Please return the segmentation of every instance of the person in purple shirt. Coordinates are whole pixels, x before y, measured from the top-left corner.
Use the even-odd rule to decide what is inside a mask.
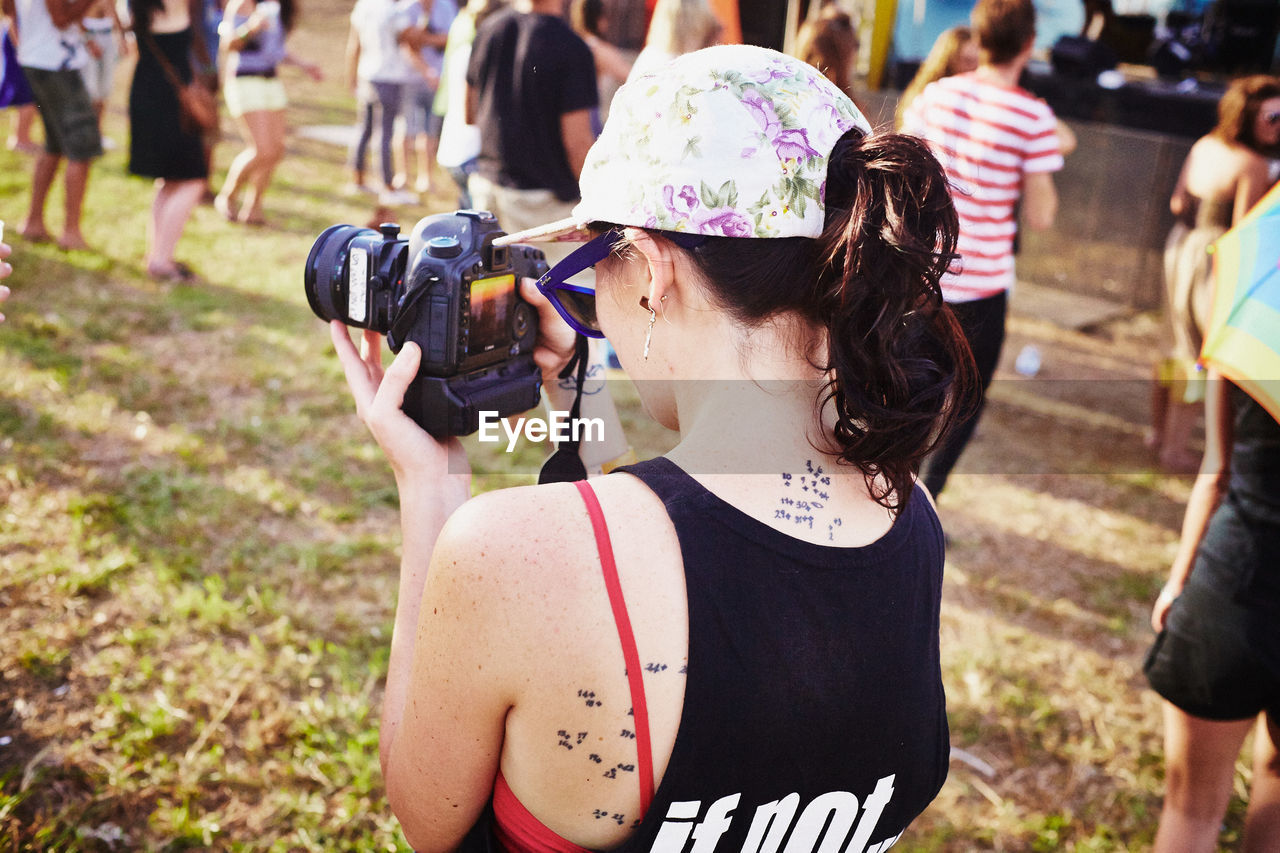
[[[284,44],[295,20],[297,8],[293,0],[229,0],[219,29],[220,41],[228,54],[223,83],[224,97],[246,147],[233,160],[225,182],[213,204],[227,220],[252,225],[265,224],[261,200],[283,155],[286,134],[285,111],[287,99],[282,81],[277,76],[278,67],[285,64],[297,65],[315,80],[324,79],[320,66],[291,55]]]

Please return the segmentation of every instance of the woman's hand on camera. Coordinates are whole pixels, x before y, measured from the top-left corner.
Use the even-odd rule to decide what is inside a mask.
[[[577,335],[536,287],[535,278],[521,278],[521,296],[538,310],[539,332],[533,355],[535,362],[542,372],[544,385],[557,383],[560,373],[573,355]]]
[[[357,413],[386,455],[398,479],[420,473],[436,478],[448,473],[466,474],[469,470],[465,452],[455,437],[443,443],[435,439],[404,413],[402,407],[406,391],[417,374],[421,354],[416,344],[407,343],[388,368],[384,368],[382,362],[382,335],[368,330],[364,330],[361,348],[358,352],[347,328],[341,321],[330,321],[331,336],[355,402]]]

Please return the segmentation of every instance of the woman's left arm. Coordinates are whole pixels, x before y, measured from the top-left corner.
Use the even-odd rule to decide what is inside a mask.
[[[494,490],[475,497],[451,517],[437,540],[426,577],[412,660],[397,663],[406,667],[401,701],[384,709],[381,748],[388,800],[410,844],[420,853],[441,853],[455,849],[483,812],[503,760],[509,715],[521,709],[529,685],[560,679],[562,668],[573,667],[583,637],[575,630],[584,620],[582,597],[602,594],[598,568],[586,573],[574,560],[585,552],[594,553],[594,543],[577,490],[565,484]]]
[[[447,519],[470,498],[471,478],[465,452],[456,438],[441,444],[402,411],[405,392],[417,373],[421,356],[416,344],[407,344],[385,372],[382,366],[382,336],[366,330],[358,352],[345,325],[335,320],[330,323],[331,336],[356,404],[357,413],[385,453],[393,469],[399,494],[402,535],[401,571],[384,704],[382,757],[385,769],[387,748],[403,712],[427,569],[439,535]]]
[[[486,493],[456,513],[437,540],[430,566],[410,567],[407,559],[402,571],[401,605],[397,612],[396,638],[403,636],[400,615],[406,601],[405,578],[421,569],[420,616],[416,630],[403,633],[405,645],[390,663],[380,736],[380,755],[388,800],[409,843],[420,853],[453,850],[479,817],[491,794],[501,758],[507,713],[515,701],[504,673],[512,657],[502,651],[513,627],[502,601],[502,583],[521,586],[503,571],[511,530],[496,538],[485,534],[484,516],[492,514],[494,493]]]
[[[299,68],[315,81],[323,81],[325,77],[322,67],[318,64],[299,58],[290,51],[286,50],[285,54],[282,60],[282,64],[292,65]]]
[[[1200,541],[1225,490],[1230,472],[1230,461],[1233,438],[1233,420],[1227,392],[1227,382],[1215,371],[1210,371],[1206,380],[1205,405],[1205,455],[1190,494],[1185,512],[1178,549],[1171,567],[1169,577],[1154,605],[1151,618],[1152,628],[1158,632],[1163,630],[1169,608],[1186,585]]]

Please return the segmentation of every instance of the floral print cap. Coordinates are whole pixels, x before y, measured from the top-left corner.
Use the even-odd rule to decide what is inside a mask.
[[[582,198],[570,219],[507,238],[509,242],[559,238],[594,221],[665,230],[744,238],[818,237],[824,226],[824,194],[828,157],[837,140],[852,127],[869,134],[870,126],[851,100],[815,68],[797,59],[766,48],[742,45],[722,45],[687,54],[624,85],[614,98],[604,130],[587,155],[580,182]]]

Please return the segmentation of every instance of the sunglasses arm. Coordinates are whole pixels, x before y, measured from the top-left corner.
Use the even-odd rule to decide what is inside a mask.
[[[586,377],[583,387],[578,418],[583,425],[582,439],[578,453],[590,475],[598,474],[603,464],[626,453],[629,446],[606,378],[605,347],[601,340],[589,340]],[[549,420],[569,417],[578,388],[575,370],[573,375],[550,384],[543,384],[543,398]]]

